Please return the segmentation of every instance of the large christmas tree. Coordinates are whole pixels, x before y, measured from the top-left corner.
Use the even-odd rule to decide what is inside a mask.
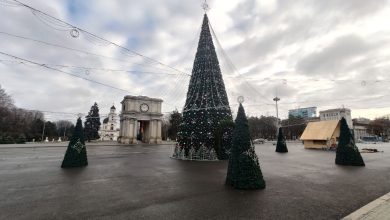
[[[233,133],[233,143],[231,151],[229,158],[228,168],[226,180],[226,184],[238,189],[265,189],[265,182],[261,171],[259,162],[250,138],[249,127],[248,122],[243,106],[240,104],[235,122],[235,127]]]
[[[86,148],[85,145],[83,130],[82,126],[82,122],[80,118],[78,118],[75,128],[67,149],[61,166],[62,168],[75,167],[79,167],[88,165]]]
[[[193,66],[192,74],[189,85],[186,102],[183,111],[183,120],[179,128],[178,139],[178,144],[175,150],[173,157],[179,157],[183,159],[192,159],[190,155],[208,155],[215,152],[214,145],[214,134],[215,130],[222,121],[232,120],[231,112],[217,56],[210,31],[209,22],[207,14],[204,14],[203,23],[197,50]],[[231,141],[226,141],[227,144],[223,147],[225,151],[229,150]],[[209,158],[201,156],[201,160],[208,160]],[[224,137],[229,139],[232,135],[225,135]],[[211,158],[215,158],[212,154]]]
[[[353,136],[351,133],[346,121],[344,117],[340,120],[340,135],[338,144],[336,152],[336,156],[335,163],[339,165],[361,166],[365,166],[365,164],[361,155],[356,145],[355,144]]]

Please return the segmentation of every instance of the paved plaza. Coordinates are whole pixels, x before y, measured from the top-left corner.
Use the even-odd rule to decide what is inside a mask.
[[[376,147],[384,153],[362,153],[366,167],[343,167],[334,165],[335,151],[305,150],[301,143],[288,143],[289,153],[279,154],[274,152],[275,147],[270,143],[256,145],[256,150],[259,156],[262,170],[267,186],[265,190],[253,191],[234,190],[224,185],[227,168],[227,161],[211,162],[181,161],[168,158],[173,150],[173,145],[121,145],[110,143],[87,145],[89,164],[86,168],[61,169],[60,165],[66,148],[64,144],[51,144],[14,146],[10,145],[0,146],[0,219],[340,219],[390,191],[390,144],[360,145],[360,147]]]

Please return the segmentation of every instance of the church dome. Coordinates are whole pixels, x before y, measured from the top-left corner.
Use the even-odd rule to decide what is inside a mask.
[[[116,109],[114,105],[109,109],[111,109],[115,110]]]
[[[103,120],[103,124],[108,123],[109,118],[108,117]]]

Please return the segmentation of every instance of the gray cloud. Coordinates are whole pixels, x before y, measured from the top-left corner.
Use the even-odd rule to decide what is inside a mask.
[[[386,89],[388,85],[390,28],[384,21],[389,19],[390,7],[386,0],[370,1],[362,0],[348,1],[340,0],[318,1],[291,0],[267,1],[243,0],[233,7],[223,7],[226,2],[219,0],[211,1],[210,18],[219,40],[232,61],[246,80],[238,78],[219,51],[218,53],[230,102],[234,107],[238,94],[246,97],[247,112],[252,115],[268,114],[273,115],[275,111],[272,99],[277,93],[282,99],[280,103],[281,115],[286,115],[289,108],[308,105],[321,108],[334,107],[344,104],[355,109],[367,108],[367,103],[378,108],[378,103],[366,100],[370,97],[380,97],[389,95]],[[175,108],[181,109],[186,95],[189,77],[165,75],[160,73],[174,74],[175,71],[142,58],[125,53],[117,48],[84,37],[72,38],[67,31],[58,31],[41,22],[27,10],[22,8],[0,7],[1,31],[29,37],[115,58],[109,59],[74,52],[0,35],[0,51],[6,52],[42,63],[155,72],[148,74],[92,70],[87,76],[82,69],[60,68],[62,70],[128,90],[124,92],[98,85],[57,72],[31,66],[0,63],[0,83],[14,98],[18,106],[30,109],[86,113],[94,101],[98,102],[102,112],[107,112],[114,101],[117,106],[125,94],[146,95],[165,99],[163,111],[169,111]],[[191,71],[203,13],[198,0],[182,1],[167,0],[161,1],[85,1],[72,12],[65,1],[46,1],[40,0],[26,3],[127,47],[182,70]],[[379,105],[390,106],[390,102],[381,97]],[[346,101],[330,102],[326,100],[339,99],[343,93]],[[362,79],[367,81],[366,86],[361,86]],[[11,59],[2,55],[0,59]],[[347,81],[341,84],[340,79]]]
[[[331,77],[338,76],[345,73],[344,71],[346,66],[350,64],[351,59],[355,58],[359,56],[363,56],[368,53],[374,48],[369,43],[365,41],[361,38],[355,35],[346,35],[348,36],[343,36],[336,39],[329,45],[325,45],[323,49],[317,52],[311,54],[307,54],[304,58],[297,63],[297,70],[302,72],[303,74],[308,75],[326,74]]]

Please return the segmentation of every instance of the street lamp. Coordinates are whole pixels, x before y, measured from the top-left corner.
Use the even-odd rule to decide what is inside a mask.
[[[277,96],[272,100],[276,102],[276,116],[278,120],[278,101],[280,101],[280,97],[279,99]]]
[[[275,100],[276,106],[276,129],[277,127],[276,132],[276,136],[277,138],[279,128],[279,124],[278,111],[278,101],[280,101],[280,98],[276,96],[273,100],[274,102]]]
[[[64,135],[63,136],[65,142],[65,138],[67,126],[66,124],[64,131]]]
[[[44,139],[45,127],[45,120],[43,120],[43,128],[41,137],[41,141],[44,142],[43,137]]]

